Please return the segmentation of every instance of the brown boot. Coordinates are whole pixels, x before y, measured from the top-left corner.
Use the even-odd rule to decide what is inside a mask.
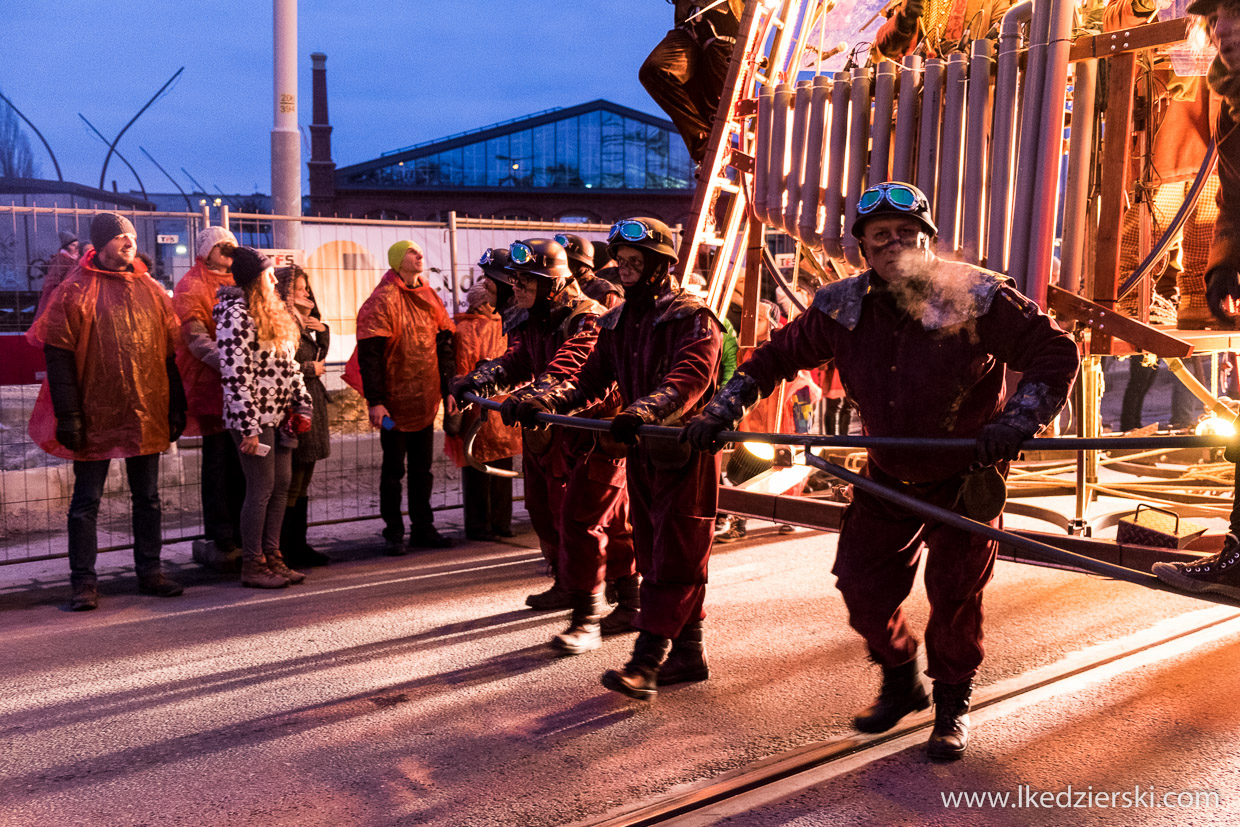
[[[640,608],[640,575],[632,574],[617,579],[614,583],[617,605],[600,623],[601,633],[605,636],[621,634],[633,631],[632,623]]]
[[[704,649],[702,622],[697,620],[687,623],[677,638],[673,640],[670,653],[659,669],[657,680],[659,687],[680,683],[705,681],[710,677]]]
[[[571,592],[574,604],[569,626],[565,631],[555,636],[549,645],[563,655],[578,655],[598,648],[602,645],[599,624],[602,605],[602,594],[582,591]]]
[[[608,670],[603,675],[601,681],[606,688],[640,700],[651,700],[657,695],[657,678],[660,666],[666,657],[670,643],[669,639],[644,631],[640,631],[634,646],[632,657],[622,670]]]
[[[246,587],[269,589],[275,589],[287,587],[290,583],[287,579],[273,572],[267,565],[264,557],[260,556],[253,558],[248,558],[243,560],[241,576],[241,584]]]
[[[291,584],[299,584],[305,581],[306,577],[303,573],[290,569],[284,562],[281,550],[270,550],[265,553],[267,567],[275,574],[286,579]]]

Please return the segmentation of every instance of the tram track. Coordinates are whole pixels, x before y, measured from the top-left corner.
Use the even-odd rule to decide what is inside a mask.
[[[579,822],[574,827],[641,827],[666,824],[703,825],[744,814],[907,749],[921,749],[933,723],[933,710],[909,716],[892,730],[875,736],[856,735],[811,743],[764,759],[662,798],[612,812],[600,818]],[[1231,607],[1217,606],[1168,619],[1131,635],[1073,653],[1056,662],[976,691],[970,712],[975,728],[1037,703],[1194,650],[1225,637],[1240,634],[1240,613]]]

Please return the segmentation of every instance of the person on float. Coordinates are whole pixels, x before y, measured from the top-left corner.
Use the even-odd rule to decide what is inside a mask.
[[[224,424],[219,352],[216,342],[216,324],[213,312],[219,288],[235,285],[230,269],[237,240],[230,231],[218,226],[204,227],[195,238],[196,262],[174,286],[173,305],[181,324],[177,350],[177,365],[185,384],[189,413],[186,436],[201,436],[200,461],[200,495],[205,543],[194,543],[194,559],[203,565],[235,571],[240,557],[240,515],[245,496],[245,481],[235,443]]]
[[[865,473],[870,479],[931,504],[967,513],[998,527],[1002,514],[981,514],[971,493],[997,480],[1027,441],[1051,422],[1066,401],[1080,362],[1073,340],[1004,276],[971,265],[939,259],[932,250],[937,231],[925,195],[913,185],[889,181],[862,192],[852,230],[871,269],[817,290],[811,309],[771,335],[681,435],[698,450],[717,450],[719,433],[732,429],[757,402],[799,371],[832,361],[861,415],[867,435],[924,438],[977,438],[977,451],[909,451],[887,448],[870,448]],[[925,580],[931,611],[925,634],[929,676],[934,680],[935,724],[927,747],[931,757],[949,759],[962,757],[968,743],[968,712],[974,677],[983,658],[982,591],[992,574],[997,544],[980,536],[927,519],[859,489],[844,515],[833,572],[849,613],[850,624],[865,640],[871,657],[882,669],[882,687],[877,701],[853,719],[862,732],[888,731],[905,715],[930,704],[919,674],[917,638],[908,626],[902,608],[914,582],[923,543],[928,547]],[[1006,405],[1005,370],[1023,373]]]
[[[1222,327],[1234,327],[1237,321],[1236,302],[1240,300],[1240,128],[1240,0],[1199,0],[1188,7],[1187,12],[1206,18],[1209,34],[1219,50],[1206,76],[1211,89],[1223,102],[1214,127],[1219,156],[1218,165],[1219,187],[1217,198],[1218,217],[1214,230],[1207,271],[1207,298],[1210,309]],[[1155,563],[1151,571],[1165,582],[1189,593],[1213,592],[1240,599],[1240,507],[1238,503],[1231,514],[1229,531],[1219,552],[1191,563]],[[1236,449],[1228,449],[1226,458],[1232,462],[1240,462]]]
[[[461,470],[465,536],[469,539],[483,540],[512,537],[512,477],[489,474],[471,466],[465,458],[463,434],[467,433],[481,415],[477,409],[471,408],[463,412],[459,433],[445,438],[445,451]],[[466,297],[467,310],[454,316],[455,333],[454,348],[457,376],[463,376],[482,364],[503,354],[507,349],[507,341],[498,307],[498,287],[490,278],[482,277],[470,287]],[[474,440],[472,454],[475,460],[502,470],[512,471],[514,457],[521,449],[520,427],[505,425],[498,415],[492,414],[480,426]],[[449,404],[454,405],[453,397],[449,397]]]
[[[658,686],[709,678],[702,633],[708,564],[718,500],[719,458],[666,438],[639,438],[638,429],[645,424],[672,425],[696,413],[716,389],[723,327],[702,300],[680,288],[670,269],[678,261],[668,225],[654,218],[640,217],[618,221],[609,234],[608,247],[619,268],[626,299],[600,319],[597,344],[570,377],[520,402],[516,417],[528,427],[536,427],[538,413],[577,414],[618,392],[622,408],[609,427],[612,438],[628,447],[627,478],[638,572],[641,576],[640,609],[632,625],[639,630],[630,660],[623,668],[603,673],[603,686],[641,700],[655,697]]]
[[[29,435],[47,453],[73,461],[74,483],[68,511],[68,548],[73,611],[97,609],[97,518],[111,459],[124,458],[131,496],[135,567],[139,592],[166,597],[181,595],[182,587],[161,572],[162,518],[159,485],[159,457],[186,427],[185,396],[174,355],[178,334],[176,315],[166,291],[136,262],[136,231],[129,219],[114,213],[100,213],[92,220],[90,232],[93,247],[53,294],[31,333],[43,347],[48,371],[30,420]]]
[[[523,467],[526,481],[526,506],[557,580],[551,589],[563,592],[572,611],[568,628],[550,641],[553,648],[564,654],[579,654],[600,647],[604,619],[612,632],[627,631],[626,612],[637,613],[625,600],[607,619],[602,617],[605,581],[622,581],[625,593],[637,585],[632,535],[628,525],[628,506],[622,450],[609,439],[581,430],[528,427],[524,433]],[[515,389],[501,410],[505,422],[513,422],[519,401],[572,375],[594,349],[602,306],[582,294],[571,276],[564,248],[553,240],[533,239],[510,245],[508,270],[517,303],[528,312],[528,319],[517,328],[506,353],[454,382],[453,393],[460,400],[467,391],[490,397]],[[604,417],[616,410],[613,396],[590,408],[591,416]],[[555,595],[532,595],[526,602],[537,609]]]
[[[401,485],[408,469],[409,548],[445,548],[453,544],[435,528],[431,505],[434,422],[454,368],[452,349],[453,326],[445,305],[424,276],[425,258],[421,246],[405,239],[388,248],[389,269],[357,313],[357,349],[346,368],[344,380],[366,397],[371,425],[379,430],[383,456],[379,489],[385,553],[392,556],[406,555],[404,518],[401,507]]]
[[[596,257],[593,242],[579,235],[566,233],[555,234],[555,240],[564,247],[569,261],[569,266],[582,292],[588,297],[610,309],[623,300],[623,291],[622,287],[596,275],[594,271]]]

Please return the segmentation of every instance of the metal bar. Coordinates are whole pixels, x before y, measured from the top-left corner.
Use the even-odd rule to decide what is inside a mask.
[[[994,52],[993,44],[988,40],[976,40],[973,44],[970,62],[966,136],[965,142],[963,191],[961,208],[960,245],[962,259],[973,264],[980,264],[984,253],[986,206],[986,172],[989,160],[988,155],[992,92],[991,74]]]
[[[825,211],[823,233],[823,245],[826,256],[843,262],[842,234],[844,177],[848,143],[848,118],[851,77],[846,71],[833,74],[830,112],[831,116],[829,136],[827,146],[827,172],[825,193],[823,199]]]
[[[899,77],[899,96],[897,108],[892,173],[893,180],[913,183],[919,104],[919,92],[923,75],[922,58],[916,55],[909,55],[904,58]]]
[[[919,128],[916,184],[931,202],[932,210],[937,214],[936,197],[938,175],[939,141],[943,81],[945,70],[944,61],[935,57],[925,62]]]
[[[877,68],[874,80],[873,111],[871,132],[872,138],[869,166],[868,185],[872,186],[890,179],[892,134],[894,126],[894,114],[895,94],[898,66],[890,61],[883,61]]]
[[[1020,24],[1031,19],[1033,5],[1032,0],[1024,0],[1008,9],[1002,19],[996,71],[990,179],[990,196],[987,222],[988,231],[984,261],[987,268],[1007,273],[1009,231],[1011,210],[1011,185],[1016,139],[1017,90],[1020,58]]]
[[[852,70],[850,89],[850,116],[846,189],[844,207],[844,228],[842,245],[846,261],[855,268],[861,268],[864,264],[857,241],[849,231],[856,217],[856,206],[864,186],[866,170],[868,165],[869,129],[871,113],[871,82],[868,68],[857,68]]]
[[[802,185],[797,237],[813,251],[822,247],[822,234],[820,224],[821,189],[823,182],[823,168],[824,146],[827,130],[827,122],[830,115],[829,104],[831,81],[826,75],[817,75],[813,81],[807,138],[807,147]]]
[[[967,78],[968,56],[960,52],[949,55],[945,71],[940,152],[938,162],[939,175],[937,200],[934,212],[938,229],[938,250],[953,258],[959,248],[961,172],[963,163],[965,110],[967,99]]]
[[[1059,286],[1074,293],[1080,289],[1085,260],[1086,229],[1089,193],[1091,189],[1092,151],[1094,140],[1095,109],[1098,65],[1096,60],[1087,60],[1075,64],[1068,168],[1065,198],[1065,209],[1062,233],[1061,264]]]

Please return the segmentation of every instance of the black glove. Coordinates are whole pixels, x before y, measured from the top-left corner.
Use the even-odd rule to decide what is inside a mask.
[[[187,424],[187,416],[185,411],[181,410],[170,410],[168,417],[169,431],[169,441],[175,443],[183,433]]]
[[[983,426],[977,437],[977,459],[984,467],[1003,461],[1013,461],[1019,456],[1022,443],[1026,440],[1026,436],[1014,427],[1005,424],[992,422]]]
[[[908,33],[916,31],[917,21],[923,16],[923,0],[905,0],[905,2],[896,16],[897,20],[897,27],[901,32]]]
[[[1220,267],[1211,271],[1207,277],[1208,286],[1206,292],[1207,303],[1211,312],[1219,321],[1227,323],[1234,323],[1235,317],[1230,314],[1225,306],[1225,299],[1240,300],[1240,276],[1235,269]]]
[[[85,441],[84,423],[80,413],[69,413],[56,418],[56,427],[55,436],[57,441],[65,448],[71,451],[79,451],[84,447]]]
[[[610,428],[610,435],[617,442],[632,446],[638,444],[638,429],[646,423],[641,417],[634,413],[621,412],[612,421]]]
[[[510,396],[501,403],[499,410],[500,418],[504,425],[510,426],[518,424],[517,414],[517,410],[520,403],[519,399]]]
[[[477,382],[469,376],[457,376],[449,383],[448,390],[449,394],[456,402],[459,408],[464,408],[468,403],[464,398],[465,393],[478,393],[480,388]]]
[[[721,449],[724,443],[719,437],[722,432],[729,429],[730,423],[711,413],[702,413],[695,417],[682,429],[679,439],[681,443],[687,443],[696,450],[716,453]]]
[[[538,397],[529,397],[517,404],[515,411],[515,420],[520,423],[523,427],[534,430],[539,430],[547,426],[536,418],[538,414],[554,412],[550,404]]]

